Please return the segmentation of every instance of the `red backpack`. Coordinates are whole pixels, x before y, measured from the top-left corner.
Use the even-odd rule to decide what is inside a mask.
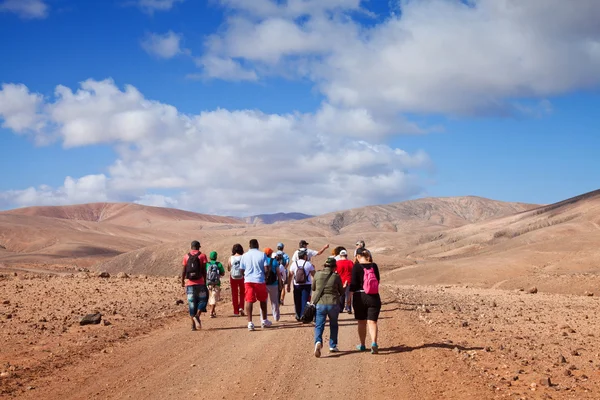
[[[379,281],[378,281],[374,271],[374,268],[372,267],[368,269],[363,267],[364,274],[363,279],[363,289],[366,294],[379,294]]]

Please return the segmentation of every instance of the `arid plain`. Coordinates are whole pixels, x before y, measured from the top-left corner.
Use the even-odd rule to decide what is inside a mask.
[[[326,396],[366,398],[358,389],[358,372],[367,370],[373,398],[480,399],[511,398],[600,399],[600,301],[600,190],[552,205],[506,203],[474,197],[424,199],[342,211],[296,221],[247,224],[245,220],[130,204],[101,203],[71,206],[27,208],[0,212],[0,373],[1,395],[29,398],[171,398],[189,395],[199,398],[312,398]],[[310,248],[342,245],[352,249],[356,239],[364,239],[383,272],[384,308],[381,323],[381,354],[374,356],[351,352],[356,340],[355,325],[348,315],[341,323],[341,353],[316,360],[311,354],[312,330],[295,322],[287,302],[282,321],[267,332],[248,333],[242,320],[230,316],[228,286],[216,319],[207,319],[201,332],[189,332],[183,291],[175,277],[191,240],[200,239],[204,253],[215,249],[224,261],[233,243],[246,243],[255,236],[264,248],[283,241],[291,253],[301,238],[310,242]],[[101,312],[102,324],[79,326],[82,315]],[[209,387],[193,384],[190,368],[215,383]],[[107,272],[111,277],[100,278],[98,272]],[[326,257],[315,258],[317,265]]]

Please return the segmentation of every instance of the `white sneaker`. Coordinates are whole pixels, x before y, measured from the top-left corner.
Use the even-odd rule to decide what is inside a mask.
[[[330,347],[329,350],[330,352],[335,353],[339,352],[340,350],[336,347]]]
[[[321,356],[321,352],[322,344],[321,342],[317,342],[315,345],[314,353],[315,357],[319,358]]]
[[[267,328],[272,326],[272,322],[267,319],[261,322],[261,327],[263,328]]]
[[[251,322],[249,322],[248,325],[248,330],[250,331],[254,331],[255,329],[254,324]]]

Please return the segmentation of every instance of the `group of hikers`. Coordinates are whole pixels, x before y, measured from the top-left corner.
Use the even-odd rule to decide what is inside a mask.
[[[246,316],[248,331],[255,331],[255,326],[253,322],[254,304],[259,301],[261,328],[271,327],[273,323],[268,317],[268,303],[270,303],[272,319],[277,322],[281,319],[280,306],[284,305],[286,293],[293,292],[296,321],[307,323],[314,321],[315,325],[314,355],[320,358],[323,345],[323,335],[327,318],[330,325],[329,352],[338,352],[338,319],[341,312],[352,313],[357,321],[360,344],[355,347],[359,351],[366,351],[366,337],[368,329],[371,339],[370,353],[377,354],[379,348],[377,342],[378,331],[377,322],[381,307],[379,288],[380,276],[378,266],[373,261],[371,253],[362,240],[357,241],[352,260],[349,256],[348,250],[341,246],[336,247],[325,261],[321,270],[317,271],[311,259],[322,254],[329,248],[328,244],[318,251],[309,249],[307,240],[301,240],[297,249],[290,258],[285,252],[283,243],[278,243],[276,249],[266,248],[260,251],[258,239],[251,239],[246,253],[241,244],[234,244],[227,265],[231,287],[233,312],[234,316]],[[192,241],[190,252],[183,257],[182,265],[181,282],[186,291],[193,332],[202,328],[201,314],[206,312],[209,305],[211,318],[216,318],[216,306],[220,299],[221,280],[226,272],[215,251],[210,252],[208,258],[200,250],[200,241]]]

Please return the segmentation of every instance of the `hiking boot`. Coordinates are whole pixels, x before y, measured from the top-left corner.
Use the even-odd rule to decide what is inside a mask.
[[[267,319],[261,322],[261,327],[263,328],[267,328],[272,326],[272,322]]]
[[[321,342],[317,342],[315,345],[314,353],[315,357],[319,358],[321,355],[322,344]]]
[[[251,322],[249,322],[248,325],[248,331],[254,331],[255,329],[254,324]]]
[[[378,354],[378,347],[377,343],[372,343],[371,348],[371,354]]]
[[[194,324],[196,329],[202,329],[202,325],[200,320],[198,316],[196,316],[193,318]]]
[[[331,353],[336,353],[340,351],[337,347],[337,346],[335,347],[330,347],[329,350]]]
[[[237,311],[239,311],[239,315],[241,316],[245,316],[245,313],[243,309],[241,308]]]

